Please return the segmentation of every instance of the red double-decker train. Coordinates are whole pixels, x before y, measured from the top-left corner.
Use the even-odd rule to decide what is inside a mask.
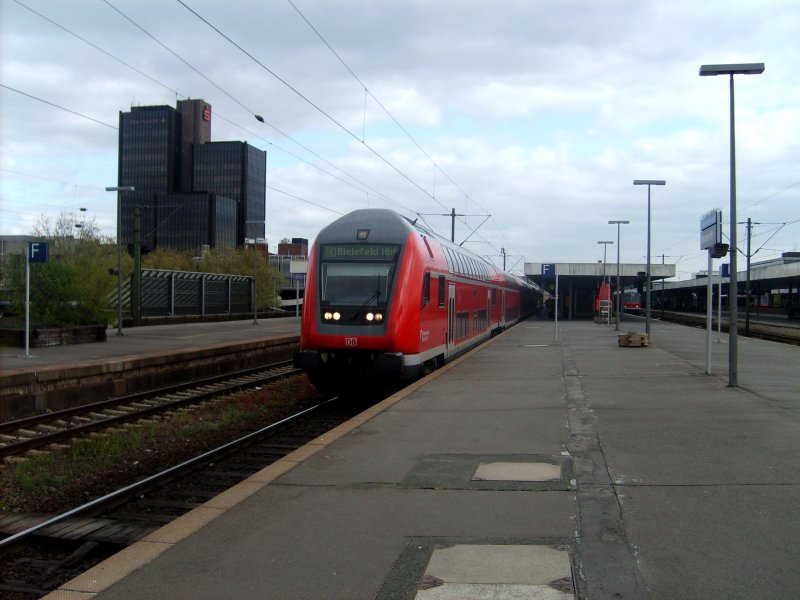
[[[321,231],[310,250],[301,327],[301,347],[294,357],[294,364],[306,370],[314,384],[327,390],[352,389],[361,385],[409,381],[440,366],[536,311],[541,305],[542,291],[530,282],[503,272],[481,258],[392,211],[383,209],[363,209],[343,216]]]

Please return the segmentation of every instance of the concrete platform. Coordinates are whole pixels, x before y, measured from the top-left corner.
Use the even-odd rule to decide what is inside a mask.
[[[124,329],[122,337],[109,330],[107,341],[32,349],[28,357],[22,348],[0,347],[0,419],[11,419],[150,390],[262,365],[266,362],[284,360],[292,354],[299,342],[299,318],[287,317],[279,319],[262,319],[255,323],[251,320],[152,326]]]
[[[299,319],[294,316],[277,319],[260,319],[256,325],[252,319],[243,320],[149,326],[124,328],[122,336],[118,336],[116,327],[107,329],[107,341],[75,345],[31,348],[29,357],[25,356],[24,347],[0,347],[0,375],[8,375],[22,371],[32,371],[55,367],[63,368],[72,365],[82,366],[167,352],[175,353],[181,351],[222,344],[252,341],[275,335],[299,334]]]
[[[704,332],[675,325],[652,323],[650,347],[619,348],[615,329],[587,322],[560,323],[559,343],[553,343],[553,323],[529,321],[372,409],[72,581],[47,598],[303,599],[574,598],[748,598],[795,599],[800,583],[800,348],[740,338],[739,388],[727,388],[727,344],[715,344],[712,376],[705,375]]]

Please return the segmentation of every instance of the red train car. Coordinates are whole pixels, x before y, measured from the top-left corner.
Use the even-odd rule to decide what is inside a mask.
[[[623,294],[623,309],[638,310],[642,308],[641,303],[641,294],[635,291],[625,291]]]
[[[534,312],[541,303],[541,291],[532,284],[498,270],[488,262],[390,210],[364,209],[345,215],[321,231],[310,250],[301,328],[301,350],[293,356],[295,365],[305,369],[315,384],[326,389],[351,389],[354,384],[411,380],[443,364]]]

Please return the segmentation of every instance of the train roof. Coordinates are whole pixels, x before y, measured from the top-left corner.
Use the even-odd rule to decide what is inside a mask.
[[[413,225],[408,219],[389,209],[359,209],[341,217],[322,229],[317,237],[317,243],[342,242],[395,243],[404,240],[408,233],[413,230]],[[367,231],[367,238],[359,237],[359,231]]]
[[[341,217],[323,229],[317,237],[317,242],[324,243],[334,239],[338,242],[351,238],[352,242],[363,241],[357,238],[358,230],[369,229],[367,241],[371,243],[380,243],[395,242],[399,239],[403,239],[410,232],[415,230],[433,239],[450,248],[469,255],[478,260],[491,265],[492,263],[470,251],[454,243],[422,225],[405,217],[390,209],[359,209]]]
[[[454,243],[420,224],[405,217],[390,209],[358,209],[341,217],[322,229],[317,237],[316,242],[323,244],[333,242],[341,243],[348,240],[353,242],[366,241],[370,243],[397,243],[405,238],[409,232],[415,231],[434,239],[443,246],[468,255],[488,266],[500,276],[504,276],[509,280],[514,280],[520,285],[539,288],[526,279],[505,273],[488,260],[459,245]],[[364,239],[358,239],[358,230],[368,230],[368,237]]]

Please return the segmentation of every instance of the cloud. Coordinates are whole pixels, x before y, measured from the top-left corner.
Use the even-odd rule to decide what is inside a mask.
[[[205,98],[214,107],[213,140],[243,139],[269,151],[267,235],[272,246],[284,237],[312,237],[339,213],[365,206],[385,206],[406,213],[493,215],[466,244],[477,253],[495,257],[501,247],[530,261],[552,260],[590,262],[598,258],[597,240],[610,236],[607,219],[628,218],[633,222],[623,230],[623,260],[640,261],[645,249],[645,199],[633,178],[662,176],[669,182],[654,198],[653,253],[682,257],[679,271],[706,268],[695,239],[699,215],[728,201],[728,87],[725,78],[698,78],[702,63],[764,61],[765,75],[736,79],[737,145],[741,221],[750,209],[769,222],[796,221],[800,190],[797,173],[800,87],[796,82],[798,13],[789,0],[735,0],[725,5],[627,0],[592,3],[582,0],[548,3],[510,0],[488,3],[475,0],[294,2],[318,32],[313,31],[289,3],[242,0],[233,5],[197,0],[188,4],[240,47],[241,51],[177,3],[112,1],[136,26],[104,2],[81,0],[69,3],[20,1],[112,55],[106,54],[14,2],[5,2],[0,27],[0,69],[3,84],[116,127],[119,112],[133,105],[174,104],[177,97]],[[113,203],[103,189],[116,181],[116,131],[22,95],[0,88],[1,233],[23,233],[37,216],[88,204],[106,234],[115,231]],[[784,228],[769,245],[785,250],[797,250],[798,224]],[[457,236],[467,237],[485,217],[465,216],[457,222]],[[430,223],[449,236],[449,217],[429,216]],[[258,113],[282,133],[252,118]]]

